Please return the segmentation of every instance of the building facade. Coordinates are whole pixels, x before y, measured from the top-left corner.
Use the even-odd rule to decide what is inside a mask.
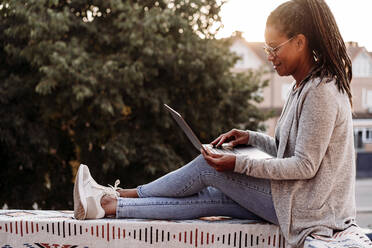
[[[276,123],[279,117],[280,113],[294,81],[293,77],[280,77],[273,68],[262,48],[263,48],[264,42],[249,42],[245,41],[240,32],[236,32],[234,36],[232,37],[233,41],[230,49],[242,58],[236,64],[233,70],[236,72],[240,72],[251,69],[256,70],[264,70],[268,72],[264,74],[264,78],[269,80],[269,85],[260,92],[264,98],[264,101],[260,103],[259,108],[274,110],[275,116],[266,122],[266,133],[273,136]],[[353,96],[353,118],[355,143],[355,147],[358,152],[372,152],[372,52],[367,51],[365,47],[361,47],[355,42],[347,42],[346,45],[348,53],[352,61],[353,71],[353,78],[351,83],[351,87]]]

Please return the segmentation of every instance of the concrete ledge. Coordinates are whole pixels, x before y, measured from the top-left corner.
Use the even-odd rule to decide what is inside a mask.
[[[105,219],[78,221],[74,219],[72,211],[47,211],[25,210],[0,210],[0,248],[22,247],[33,248],[45,247],[56,248],[63,248],[122,247],[229,247],[285,247],[285,240],[281,234],[278,226],[249,220],[240,220],[217,217],[213,217],[196,220],[174,221],[145,220],[133,219]]]
[[[357,208],[357,213],[371,213],[372,215],[372,207],[361,207]]]

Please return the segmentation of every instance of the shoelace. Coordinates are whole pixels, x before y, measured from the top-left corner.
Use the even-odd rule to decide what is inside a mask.
[[[99,188],[103,189],[104,194],[107,195],[111,196],[116,198],[120,196],[120,193],[116,190],[121,189],[123,188],[117,186],[120,184],[120,180],[118,179],[117,179],[114,184],[114,186],[113,186],[109,184],[107,185],[110,187]]]

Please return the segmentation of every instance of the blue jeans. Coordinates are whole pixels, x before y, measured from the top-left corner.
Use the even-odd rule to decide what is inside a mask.
[[[232,172],[218,172],[212,167],[208,165],[202,155],[199,156],[186,165],[152,182],[137,187],[139,198],[119,198],[117,203],[116,218],[182,219],[191,219],[206,216],[229,216],[234,218],[247,219],[263,219],[274,224],[278,224],[278,222],[273,203],[271,193],[271,185],[270,180],[256,178]]]

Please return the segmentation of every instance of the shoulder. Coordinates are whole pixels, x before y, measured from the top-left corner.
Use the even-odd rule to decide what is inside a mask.
[[[340,93],[334,80],[315,78],[308,81],[304,86],[301,93],[298,97],[297,114],[299,117],[301,114],[307,113],[314,117],[314,115],[318,115],[325,119],[330,118],[334,118],[331,116],[337,116],[340,111],[346,102],[348,98],[342,93]]]
[[[316,78],[309,80],[305,85],[302,94],[305,99],[309,100],[311,99],[325,103],[331,104],[332,105],[338,102],[346,97],[346,94],[343,93],[339,91],[335,79],[326,78],[320,79],[322,78]]]
[[[339,91],[337,89],[336,80],[331,78],[321,78],[317,77],[310,80],[305,84],[308,85],[309,90],[317,92],[332,93]]]

